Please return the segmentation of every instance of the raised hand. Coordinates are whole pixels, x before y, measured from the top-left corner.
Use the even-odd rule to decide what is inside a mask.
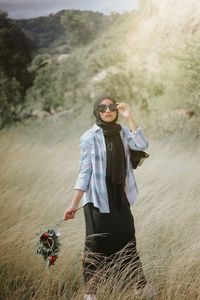
[[[131,117],[131,113],[130,108],[128,105],[129,104],[123,103],[119,103],[117,108],[118,108],[119,113],[124,117],[128,119],[129,118]]]

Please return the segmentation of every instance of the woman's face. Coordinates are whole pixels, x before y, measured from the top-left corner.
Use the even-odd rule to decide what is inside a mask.
[[[117,110],[113,111],[110,111],[108,107],[106,111],[107,112],[99,112],[100,116],[103,121],[108,123],[114,121],[116,119],[117,115]],[[103,99],[100,104],[108,105],[114,103],[112,100],[108,99]]]

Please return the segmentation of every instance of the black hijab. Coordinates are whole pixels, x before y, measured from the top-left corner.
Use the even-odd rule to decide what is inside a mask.
[[[106,147],[107,161],[106,176],[110,177],[113,184],[120,184],[124,185],[126,173],[126,164],[124,148],[122,140],[120,135],[121,125],[117,123],[116,123],[118,119],[118,110],[117,113],[116,118],[111,122],[106,122],[102,120],[99,113],[97,109],[97,107],[104,99],[108,99],[112,101],[113,103],[117,103],[116,102],[113,98],[106,96],[104,96],[100,98],[95,102],[93,112],[96,119],[96,124],[103,129],[103,132],[105,140]]]
[[[121,125],[117,123],[116,123],[118,119],[118,110],[117,113],[116,118],[111,122],[106,122],[102,120],[99,113],[97,109],[98,105],[105,99],[109,99],[110,100],[114,103],[116,103],[116,102],[113,98],[106,96],[102,96],[95,102],[94,106],[93,113],[96,119],[96,124],[103,129],[104,133],[105,136],[110,135],[115,135],[119,133],[121,129]]]

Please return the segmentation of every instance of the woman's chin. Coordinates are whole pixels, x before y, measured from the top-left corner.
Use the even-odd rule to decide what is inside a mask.
[[[108,117],[104,118],[104,121],[108,123],[109,123],[115,120],[115,118],[111,117]]]

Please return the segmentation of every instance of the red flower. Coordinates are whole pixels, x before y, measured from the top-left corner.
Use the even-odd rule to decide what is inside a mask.
[[[41,236],[40,239],[43,240],[47,239],[49,235],[48,236],[48,232],[44,232]]]
[[[50,255],[48,259],[49,261],[49,265],[54,265],[56,260],[58,256],[56,255],[51,255],[51,257]]]

